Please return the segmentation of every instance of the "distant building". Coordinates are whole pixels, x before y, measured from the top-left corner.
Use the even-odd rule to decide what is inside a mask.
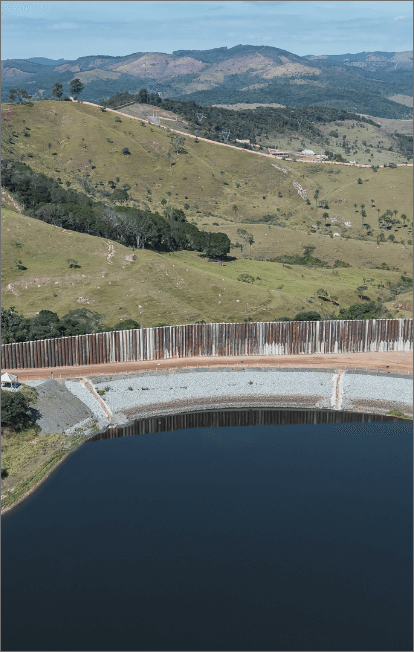
[[[303,154],[311,155],[315,155],[315,154],[312,150],[306,149],[301,152]]]
[[[319,160],[325,159],[329,158],[325,155],[321,154],[320,155],[316,155],[315,158]]]
[[[276,149],[270,149],[269,147],[269,154],[276,156],[289,156],[291,152],[287,151],[288,150]]]
[[[244,144],[250,144],[250,140],[246,139],[244,140],[236,139],[236,142]]]

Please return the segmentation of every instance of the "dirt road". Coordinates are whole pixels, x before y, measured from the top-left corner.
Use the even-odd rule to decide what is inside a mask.
[[[236,149],[242,152],[252,153],[260,156],[264,156],[273,159],[281,159],[281,157],[274,156],[268,153],[251,150],[246,150],[243,148],[225,143],[218,142],[189,133],[176,130],[169,127],[169,131],[188,137],[209,143],[219,145],[225,147]],[[347,163],[335,161],[317,161],[310,159],[296,160],[296,162],[313,163],[324,163],[341,165],[345,165],[362,168],[370,168],[372,165]],[[155,125],[149,120],[123,113],[122,112],[108,107],[106,110],[107,111],[119,114],[127,118],[138,120],[150,124]],[[100,105],[85,101],[81,101],[78,103],[94,106],[98,108]],[[397,166],[413,166],[413,164],[397,164]],[[162,125],[157,125],[162,129],[166,129],[168,128]],[[294,159],[289,158],[283,160],[292,161]],[[383,168],[384,164],[377,167]]]
[[[124,373],[177,368],[238,366],[249,367],[263,366],[276,367],[356,369],[406,374],[413,374],[413,357],[412,352],[384,352],[378,353],[291,355],[256,356],[208,357],[176,358],[165,360],[156,360],[98,365],[46,368],[42,369],[6,370],[17,376],[20,383],[29,380],[52,378],[52,372],[54,379],[72,377],[108,374],[114,375]]]

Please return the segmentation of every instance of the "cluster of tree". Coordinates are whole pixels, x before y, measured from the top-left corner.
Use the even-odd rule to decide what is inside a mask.
[[[375,92],[369,92],[363,89],[345,88],[334,87],[328,84],[320,87],[312,83],[296,84],[278,81],[250,91],[236,88],[221,88],[194,92],[187,95],[189,101],[193,100],[204,106],[218,104],[255,103],[279,103],[287,107],[316,106],[330,107],[347,111],[394,119],[412,118],[412,109],[392,101]],[[234,84],[237,79],[232,79]]]
[[[118,241],[126,246],[151,249],[159,251],[175,251],[183,249],[201,252],[208,257],[224,257],[230,252],[230,240],[227,234],[200,231],[197,226],[188,222],[182,209],[167,208],[163,214],[123,206],[107,205],[102,202],[96,202],[86,195],[69,188],[65,189],[56,181],[43,174],[34,173],[28,165],[5,158],[2,162],[2,185],[16,195],[24,207],[24,214],[54,225],[80,232]],[[111,197],[122,201],[128,197],[127,191],[122,191],[122,197]]]
[[[315,246],[303,246],[303,253],[301,256],[297,255],[283,255],[272,259],[272,262],[280,262],[284,264],[309,266],[331,268],[330,267],[336,268],[339,267],[350,267],[349,264],[337,259],[332,266],[326,261],[324,261],[312,255],[315,249]]]
[[[60,318],[51,310],[42,310],[32,318],[20,315],[13,306],[7,309],[1,307],[1,340],[2,344],[17,342],[32,341],[95,333],[129,329],[140,328],[140,324],[132,319],[121,320],[113,328],[104,324],[105,315],[83,308],[72,310]]]
[[[104,324],[105,315],[83,308],[70,311],[60,319],[54,311],[43,310],[33,317],[25,317],[17,312],[15,307],[1,309],[1,344],[49,339],[88,334],[141,328],[140,324],[132,319],[121,320],[113,328]],[[330,315],[327,319],[364,319],[379,318],[385,316],[382,302],[369,301],[355,304],[347,308],[340,308],[338,316]],[[293,318],[285,317],[279,318],[274,321],[321,321],[321,314],[314,310],[298,312]],[[239,280],[247,282],[254,282],[255,278],[245,274],[240,276]],[[395,296],[396,288],[390,286],[388,290]],[[252,321],[251,316],[244,321]],[[159,324],[156,326],[165,326],[169,324]],[[202,320],[195,323],[207,323]],[[401,284],[397,290],[401,292]]]
[[[370,319],[383,318],[386,316],[384,308],[382,303],[371,300],[363,303],[354,304],[346,308],[341,308],[338,315],[332,314],[328,317],[324,317],[323,320],[365,320]],[[292,318],[284,317],[274,321],[321,321],[321,314],[315,311],[304,311],[299,313]]]
[[[401,214],[401,219],[397,219],[398,210],[392,210],[388,209],[380,216],[378,208],[378,222],[380,229],[388,230],[399,228],[401,224],[401,220],[404,228],[409,225],[406,224],[407,218],[406,214]]]
[[[113,108],[129,102],[147,103],[175,113],[188,122],[194,129],[210,139],[220,141],[225,139],[235,143],[236,139],[243,140],[249,140],[254,143],[260,136],[270,137],[274,134],[297,134],[309,138],[318,138],[322,141],[326,140],[322,132],[318,129],[317,125],[337,121],[351,120],[376,125],[372,120],[340,109],[317,106],[302,106],[294,109],[266,107],[259,107],[253,110],[236,111],[219,107],[209,106],[202,106],[193,101],[185,101],[169,99],[162,99],[157,93],[149,94],[146,89],[141,89],[138,94],[119,93],[106,100],[100,101],[103,106]]]
[[[393,137],[397,142],[396,148],[398,152],[407,158],[407,160],[411,160],[413,157],[413,136],[398,133],[394,133]]]
[[[82,92],[84,88],[82,83],[79,78],[74,78],[76,79],[71,80],[69,85],[69,89],[72,96],[76,99]],[[61,82],[55,82],[52,86],[51,91],[52,89],[52,95],[59,100],[60,100],[63,95],[64,89],[63,91],[63,86]],[[64,99],[70,99],[65,97]]]

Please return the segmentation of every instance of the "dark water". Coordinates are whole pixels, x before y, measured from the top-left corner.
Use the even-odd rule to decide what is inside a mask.
[[[399,422],[374,423],[263,425],[192,428],[96,441],[82,446],[65,461],[35,494],[2,519],[2,650],[412,650],[412,513],[412,424]]]

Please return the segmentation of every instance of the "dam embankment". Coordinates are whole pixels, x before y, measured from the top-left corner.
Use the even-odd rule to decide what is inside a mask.
[[[268,367],[239,367],[203,368],[196,368],[138,372],[115,375],[104,375],[66,379],[28,382],[37,386],[40,397],[38,409],[44,415],[39,422],[44,432],[53,430],[54,423],[70,429],[77,425],[78,406],[82,405],[82,419],[95,418],[100,429],[126,424],[138,419],[184,414],[201,410],[234,409],[250,408],[316,410],[384,415],[391,411],[397,411],[411,417],[413,413],[412,402],[413,382],[412,375],[350,371],[339,369],[303,369]]]

